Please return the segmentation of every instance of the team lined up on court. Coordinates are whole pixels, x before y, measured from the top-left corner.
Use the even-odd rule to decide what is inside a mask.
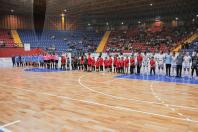
[[[109,56],[104,58],[104,60],[101,56],[97,57],[99,58],[91,57],[91,55],[86,56],[82,56],[79,58],[75,58],[72,60],[73,64],[72,68],[76,70],[93,71],[98,71],[115,72],[123,74],[154,74],[163,75],[180,77],[185,76],[193,77],[194,73],[195,72],[196,72],[196,76],[198,76],[198,54],[194,52],[192,56],[191,56],[187,53],[178,53],[177,56],[174,52],[173,54],[169,52],[165,53],[161,52],[158,54],[152,53],[154,54],[150,54],[138,52],[137,54],[132,54],[130,57],[121,55],[116,55],[113,57],[109,55]]]
[[[163,75],[180,77],[185,76],[193,77],[195,71],[198,77],[198,53],[193,53],[191,57],[188,53],[179,53],[177,54],[168,52],[166,53],[161,52],[158,54],[156,53],[150,54],[138,52],[139,53],[133,53],[129,56],[118,55],[111,56],[111,55],[104,57],[98,56],[97,58],[89,54],[86,56],[80,56],[82,57],[75,56],[70,60],[68,56],[63,53],[59,59],[58,54],[32,55],[34,56],[18,56],[12,57],[13,66],[22,66],[20,67],[28,66],[41,67],[51,69],[57,69],[59,68],[63,70],[67,70],[71,62],[72,70],[90,71],[88,72],[94,71],[98,72],[102,71],[109,72],[125,74],[154,74]],[[58,67],[58,63],[60,63],[61,67]]]
[[[35,55],[19,56],[13,56],[12,59],[13,67],[15,66],[19,67],[32,66],[37,67],[41,67],[51,69],[58,69],[58,66],[59,58],[58,54],[47,54],[43,55]]]

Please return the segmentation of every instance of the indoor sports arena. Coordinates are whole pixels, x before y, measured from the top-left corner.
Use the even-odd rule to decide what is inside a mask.
[[[0,0],[0,132],[120,132],[198,132],[198,0],[14,0]]]

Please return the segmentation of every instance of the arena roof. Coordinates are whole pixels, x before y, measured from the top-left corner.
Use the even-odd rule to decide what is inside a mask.
[[[198,1],[196,0],[47,0],[47,11],[46,13],[50,15],[60,15],[61,13],[65,13],[69,15],[85,17],[98,18],[100,18],[118,16],[124,17],[131,16],[147,16],[151,15],[156,16],[173,14],[180,15],[187,14],[192,16],[198,14]],[[32,14],[33,10],[33,0],[1,0],[0,5],[0,13],[3,14],[8,14],[12,13],[21,14]]]

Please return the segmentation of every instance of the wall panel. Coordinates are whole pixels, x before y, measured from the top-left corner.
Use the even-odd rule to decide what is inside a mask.
[[[0,16],[0,29],[32,29],[34,28],[33,23],[33,17],[31,16],[26,16],[8,15],[2,15],[4,16]],[[46,18],[44,28],[46,29],[57,30],[61,30],[62,28],[61,20],[61,16],[46,16]],[[64,21],[65,21],[64,29],[67,30],[74,30],[78,28],[77,23],[77,19],[73,19],[65,17]]]

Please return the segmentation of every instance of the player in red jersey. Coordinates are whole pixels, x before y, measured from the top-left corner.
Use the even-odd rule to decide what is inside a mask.
[[[128,56],[127,56],[124,61],[124,67],[125,69],[124,70],[125,74],[128,74],[129,62]]]
[[[103,69],[103,65],[104,61],[102,57],[100,55],[99,60],[100,71],[101,71],[105,70]]]
[[[81,56],[80,63],[80,70],[83,70],[84,68],[84,56]]]
[[[58,69],[58,65],[59,57],[57,53],[56,53],[54,57],[55,63],[55,69]]]
[[[124,57],[122,57],[120,61],[120,73],[124,74],[124,65],[125,61],[124,63]]]
[[[114,73],[117,72],[117,60],[118,60],[116,56],[115,56],[113,61]]]
[[[107,58],[106,56],[104,61],[105,71],[109,72],[109,64],[107,63],[109,63]]]
[[[116,72],[119,73],[120,73],[120,58],[117,58],[116,65]]]
[[[156,63],[154,57],[152,57],[150,61],[150,75],[152,75],[152,71],[153,72],[155,76],[155,71]]]
[[[96,71],[98,71],[99,72],[100,60],[101,59],[97,58],[96,63]]]
[[[95,63],[96,65],[95,57],[92,57],[92,64],[91,62],[92,67],[92,71],[95,71]]]
[[[109,56],[109,61],[108,59],[109,65],[109,69],[111,73],[112,71],[112,65],[113,61],[111,56]]]
[[[61,70],[66,70],[66,58],[67,57],[63,56],[61,58]]]
[[[139,53],[138,51],[137,60],[137,74],[140,74],[142,64],[143,58],[140,51]]]
[[[47,54],[45,54],[44,57],[44,68],[47,68],[48,58]],[[28,63],[28,65],[29,65],[29,64]]]
[[[135,59],[133,54],[130,59],[130,74],[134,74],[135,63]]]
[[[91,71],[92,67],[91,65],[92,61],[90,54],[89,53],[87,58],[88,64],[88,71],[87,69],[88,72]]]
[[[48,61],[47,66],[48,69],[50,69],[51,56],[50,54],[47,54]]]

